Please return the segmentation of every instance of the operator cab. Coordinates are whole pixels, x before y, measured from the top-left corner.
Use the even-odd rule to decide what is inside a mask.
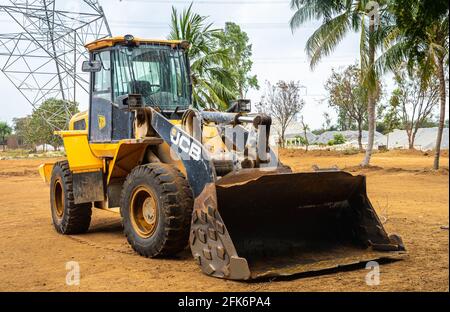
[[[133,115],[127,106],[133,97],[134,104],[139,98],[139,105],[152,107],[160,110],[162,114],[171,119],[181,119],[183,113],[189,108],[191,101],[191,89],[189,65],[187,54],[188,43],[184,41],[143,40],[128,36],[103,39],[91,43],[86,46],[90,53],[90,61],[83,63],[83,71],[91,73],[91,93],[89,115],[89,142],[94,143],[102,143],[113,142],[133,137]]]

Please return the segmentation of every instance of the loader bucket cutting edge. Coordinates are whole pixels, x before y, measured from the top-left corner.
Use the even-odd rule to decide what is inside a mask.
[[[191,231],[191,249],[194,256],[206,274],[219,277],[237,280],[245,280],[265,277],[286,276],[301,273],[318,271],[385,258],[392,259],[402,258],[405,252],[401,238],[395,235],[388,236],[381,223],[366,194],[365,176],[356,176],[343,172],[294,173],[266,172],[258,170],[245,170],[225,177],[214,184],[210,184],[196,200]]]

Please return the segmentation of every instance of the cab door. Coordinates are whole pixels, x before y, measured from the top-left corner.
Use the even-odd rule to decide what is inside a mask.
[[[111,51],[107,50],[94,53],[93,58],[94,60],[98,60],[102,62],[102,67],[101,71],[93,73],[91,77],[91,97],[89,130],[89,140],[93,143],[106,143],[112,141],[112,96],[113,92],[112,87]]]

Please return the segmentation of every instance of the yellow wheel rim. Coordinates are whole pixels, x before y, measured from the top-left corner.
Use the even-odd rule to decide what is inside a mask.
[[[61,181],[59,179],[55,181],[54,188],[54,202],[55,212],[58,218],[62,218],[64,211],[64,193]]]
[[[145,186],[140,186],[135,189],[132,194],[130,206],[130,217],[132,226],[135,231],[139,236],[143,238],[147,238],[151,237],[154,233],[156,229],[158,218],[158,211],[156,197],[151,189]]]

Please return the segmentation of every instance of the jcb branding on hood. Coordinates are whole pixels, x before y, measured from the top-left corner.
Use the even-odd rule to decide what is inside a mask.
[[[179,131],[174,127],[171,131],[171,143],[179,147],[183,152],[187,154],[194,160],[200,161],[201,159],[202,149],[199,145],[194,142],[187,136],[180,131]]]

